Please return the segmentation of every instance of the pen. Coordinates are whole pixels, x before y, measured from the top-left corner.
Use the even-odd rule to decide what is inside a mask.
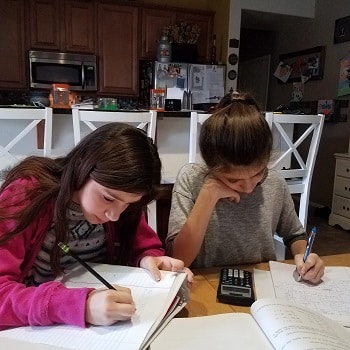
[[[308,238],[306,249],[303,257],[303,261],[305,262],[311,251],[313,243],[315,238],[316,232],[316,227],[313,227],[310,234]]]
[[[113,286],[107,281],[91,267],[84,261],[78,256],[73,252],[70,250],[69,246],[68,246],[61,242],[59,242],[58,245],[63,251],[65,254],[69,254],[71,256],[84,267],[92,274],[109,289],[118,290]]]

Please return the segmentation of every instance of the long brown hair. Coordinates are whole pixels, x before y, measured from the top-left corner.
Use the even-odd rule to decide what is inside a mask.
[[[122,239],[121,248],[122,255],[119,259],[119,263],[127,263],[129,258],[130,250],[142,212],[147,204],[156,197],[159,188],[161,175],[161,164],[157,150],[151,139],[141,130],[129,125],[120,123],[109,123],[99,128],[87,136],[64,157],[54,159],[42,157],[28,157],[10,170],[0,190],[0,194],[15,180],[26,177],[32,177],[37,180],[37,184],[34,188],[26,190],[25,202],[29,204],[24,206],[17,202],[10,208],[3,203],[0,204],[0,220],[15,220],[18,226],[0,237],[0,244],[6,242],[16,235],[21,233],[33,220],[35,216],[46,210],[48,203],[55,201],[54,217],[56,241],[51,256],[51,267],[56,274],[62,271],[59,262],[61,253],[56,244],[61,241],[65,242],[68,230],[66,211],[70,204],[74,192],[82,188],[88,179],[92,179],[101,185],[109,188],[131,193],[142,194],[142,199],[138,202],[130,205],[115,224],[122,230],[121,235]],[[21,207],[21,210],[15,210],[13,206]]]
[[[272,134],[269,126],[260,110],[256,101],[248,94],[233,93],[225,95],[219,105],[218,110],[203,123],[200,134],[199,143],[201,154],[210,171],[220,170],[221,171],[229,171],[232,166],[240,166],[259,165],[266,164],[269,160],[272,148]]]

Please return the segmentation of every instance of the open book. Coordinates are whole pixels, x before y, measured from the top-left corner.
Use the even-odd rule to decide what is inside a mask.
[[[112,284],[116,284],[130,288],[137,310],[130,322],[119,322],[111,326],[91,326],[85,329],[66,325],[27,327],[19,327],[0,332],[0,348],[9,341],[19,340],[26,342],[38,344],[46,344],[45,349],[56,348],[68,349],[91,350],[101,349],[106,350],[110,349],[117,350],[145,349],[151,340],[169,321],[177,313],[185,306],[188,299],[188,293],[186,285],[187,275],[183,273],[175,273],[161,270],[162,278],[159,282],[154,281],[147,271],[141,268],[98,264],[91,264],[97,272]],[[60,280],[67,286],[72,288],[86,286],[98,288],[104,287],[92,274],[79,265],[79,266]]]
[[[266,350],[296,350],[316,349],[321,350],[348,350],[350,342],[350,332],[338,323],[329,319],[306,308],[277,299],[260,299],[251,305],[251,314],[239,313],[232,313],[190,318],[174,318],[158,336],[151,345],[151,350],[173,350],[177,349],[186,350],[199,349],[203,350],[222,349],[242,349],[249,350],[253,349]]]
[[[269,297],[275,297],[281,299],[285,299],[296,304],[306,306],[329,318],[342,324],[343,326],[350,327],[350,300],[349,296],[350,284],[350,268],[339,266],[326,266],[324,275],[320,284],[314,285],[304,281],[296,282],[295,277],[295,265],[273,261],[269,261],[270,272],[265,272],[270,275],[270,281],[273,292]],[[259,283],[255,269],[254,274],[255,287],[258,299],[262,297],[261,289],[265,288],[269,281],[267,277]],[[268,297],[265,292],[263,297]]]

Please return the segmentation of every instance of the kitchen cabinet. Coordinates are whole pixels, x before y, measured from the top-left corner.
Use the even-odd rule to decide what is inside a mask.
[[[99,93],[106,93],[117,94],[123,96],[134,96],[138,95],[137,82],[138,52],[137,53],[138,27],[138,7],[107,4],[98,3],[98,40],[99,46],[98,50],[99,60]]]
[[[44,0],[30,0],[29,4],[29,8],[30,17],[29,15],[30,29],[30,44],[31,48],[40,49],[52,49],[59,50],[61,47],[61,32],[59,28],[60,22],[60,1]]]
[[[201,30],[198,43],[198,57],[197,59],[198,63],[206,63],[210,62],[211,50],[212,44],[213,22],[214,14],[207,14],[197,13],[189,11],[185,12],[177,13],[176,16],[176,22],[180,23],[185,22],[191,24],[197,24]]]
[[[79,0],[61,0],[57,1],[49,0],[31,0],[29,4],[30,44],[31,49],[45,49],[71,52],[94,53],[95,47],[95,17],[94,19],[95,6],[94,2]]]
[[[164,27],[170,24],[175,24],[176,14],[173,10],[163,10],[159,9],[143,8],[141,15],[141,35],[140,33],[141,41],[141,58],[155,59],[158,45],[158,41],[162,35],[162,31]]]
[[[157,42],[161,36],[163,27],[171,24],[185,22],[189,24],[197,24],[201,30],[198,46],[198,63],[206,63],[210,61],[210,57],[212,42],[213,21],[214,13],[207,11],[198,11],[186,9],[174,8],[165,9],[153,8],[143,8],[141,16],[141,26],[142,30],[141,37],[141,58],[156,59]]]
[[[1,0],[0,14],[2,31],[0,29],[0,89],[24,89],[26,85],[25,62],[25,41],[24,18],[24,4],[23,0]]]
[[[350,230],[350,154],[346,153],[347,154],[335,153],[336,163],[334,183],[332,206],[332,211],[329,218],[329,225],[333,226],[337,224],[341,226],[344,230]]]
[[[91,1],[69,1],[65,1],[65,32],[66,36],[65,45],[65,51],[71,52],[90,53],[95,53],[95,39],[96,35],[95,12],[95,3]]]

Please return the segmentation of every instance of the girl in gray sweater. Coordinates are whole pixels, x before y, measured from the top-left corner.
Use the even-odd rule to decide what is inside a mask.
[[[173,190],[168,235],[166,241],[166,249],[171,256],[183,260],[186,265],[194,268],[255,263],[276,259],[273,236],[275,232],[280,236],[293,255],[298,271],[304,279],[314,283],[319,282],[324,272],[324,264],[317,254],[311,252],[304,264],[303,257],[306,247],[306,233],[299,220],[286,182],[278,172],[267,168],[272,148],[272,133],[255,100],[250,95],[233,93],[224,97],[217,112],[207,119],[202,126],[199,140],[200,150],[205,164],[187,164],[180,170]]]

